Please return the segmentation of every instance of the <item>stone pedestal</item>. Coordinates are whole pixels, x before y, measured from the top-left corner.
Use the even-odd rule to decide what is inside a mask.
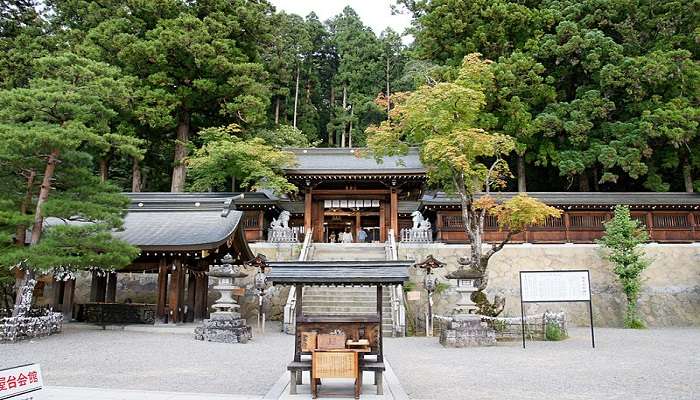
[[[464,347],[491,346],[496,344],[496,336],[495,331],[486,324],[481,322],[481,317],[477,315],[459,315],[451,317],[438,317],[442,328],[439,341],[445,347]]]
[[[204,320],[202,326],[195,328],[195,339],[215,342],[230,343],[245,343],[252,338],[252,328],[246,325],[246,321],[240,317],[239,313],[234,313],[237,315],[223,316],[218,316]]]

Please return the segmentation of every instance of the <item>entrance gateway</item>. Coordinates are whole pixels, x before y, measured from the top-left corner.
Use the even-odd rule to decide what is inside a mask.
[[[411,150],[405,157],[386,157],[382,163],[378,163],[360,149],[318,149],[288,149],[296,155],[297,165],[285,171],[286,177],[300,189],[296,200],[303,203],[303,221],[298,221],[305,231],[313,230],[313,242],[341,242],[342,234],[350,234],[353,242],[357,242],[364,236],[364,242],[386,242],[389,229],[399,232],[399,201],[416,201],[420,198],[426,178],[425,171],[415,150]]]

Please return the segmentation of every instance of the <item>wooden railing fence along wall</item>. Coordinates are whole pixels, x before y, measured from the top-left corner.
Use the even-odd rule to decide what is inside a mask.
[[[604,222],[612,217],[612,212],[600,211],[564,211],[561,218],[549,218],[541,225],[528,227],[525,231],[513,237],[512,243],[591,243],[602,236],[604,232]],[[676,211],[633,211],[631,217],[643,223],[649,234],[650,241],[659,242],[691,242],[700,240],[700,212]],[[437,215],[436,228],[436,241],[450,243],[468,243],[462,222],[462,217],[459,211],[439,211]],[[485,225],[485,241],[498,241],[504,239],[507,234],[507,230],[499,230],[496,218],[488,215]]]

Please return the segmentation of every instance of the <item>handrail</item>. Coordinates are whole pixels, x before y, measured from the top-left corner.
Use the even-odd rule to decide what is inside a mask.
[[[402,285],[397,285],[392,287],[390,291],[391,295],[392,325],[392,330],[393,336],[404,336],[405,332],[405,308],[403,300],[403,289]],[[398,252],[396,238],[393,229],[388,229],[388,258],[391,260],[398,260]]]
[[[287,301],[285,302],[284,312],[283,331],[288,334],[295,334],[296,308],[296,292],[293,288],[289,290]],[[299,256],[298,261],[306,261],[309,255],[309,251],[311,247],[313,229],[309,229],[306,233]]]

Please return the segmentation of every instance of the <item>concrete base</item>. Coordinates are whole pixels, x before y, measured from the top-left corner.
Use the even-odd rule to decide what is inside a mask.
[[[441,330],[439,342],[445,347],[467,347],[492,346],[496,344],[496,334],[494,330],[481,321],[481,317],[477,315],[459,315],[451,317],[443,317],[439,318],[440,322],[443,326]]]
[[[231,343],[247,343],[252,337],[252,328],[246,325],[246,321],[240,317],[239,313],[233,313],[228,316],[218,315],[214,318],[204,320],[202,326],[195,328],[194,336],[196,340],[202,340],[214,342]]]

